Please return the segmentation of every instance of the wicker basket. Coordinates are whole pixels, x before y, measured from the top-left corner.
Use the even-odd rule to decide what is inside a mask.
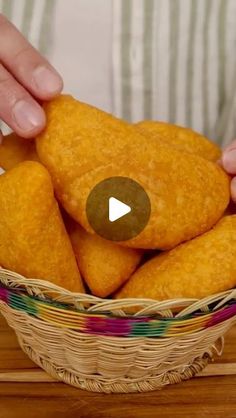
[[[80,388],[98,392],[111,393],[152,391],[167,385],[189,379],[204,368],[215,353],[220,355],[222,351],[218,346],[218,342],[222,346],[224,333],[234,324],[236,316],[236,290],[228,291],[202,300],[182,299],[160,302],[144,299],[106,300],[83,294],[74,294],[45,281],[27,279],[15,273],[0,268],[0,311],[17,335],[22,350],[38,365],[55,378],[66,383]],[[131,315],[131,308],[138,305],[139,311]],[[54,295],[53,302],[49,296]]]

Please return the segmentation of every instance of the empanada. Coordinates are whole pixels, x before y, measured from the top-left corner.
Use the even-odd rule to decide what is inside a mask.
[[[178,149],[183,151],[192,153],[198,155],[211,161],[216,161],[220,159],[221,155],[221,151],[217,144],[214,143],[202,135],[188,128],[183,127],[163,122],[147,120],[144,120],[134,125],[140,132],[143,135],[148,139],[151,137],[160,143],[164,143],[168,145],[173,146]]]
[[[35,145],[35,141],[18,137],[15,133],[11,133],[10,135],[4,136],[0,145],[0,167],[4,169],[4,170],[8,170],[12,168],[19,163],[27,160],[34,161],[38,161]]]
[[[70,240],[67,234],[54,194],[50,177],[46,169],[40,164],[36,162],[24,162],[0,176],[0,265],[8,269],[30,278],[43,279],[50,281],[69,290],[83,292],[82,282]]]
[[[135,270],[141,259],[142,255],[141,251],[134,249],[124,248],[110,241],[108,241],[94,234],[89,234],[75,222],[70,225],[69,232],[72,244],[76,257],[80,271],[85,281],[93,294],[100,297],[105,297],[116,291],[131,275]]]
[[[202,298],[232,288],[236,286],[236,214],[222,218],[215,226],[212,230],[188,242],[182,244],[170,251],[156,256],[139,268],[117,294],[115,298],[148,298],[162,300],[177,298]]]
[[[86,201],[91,190],[101,181],[109,177],[120,176],[128,177],[138,182],[145,190],[151,202],[151,214],[149,222],[143,231],[137,236],[120,244],[128,247],[150,249],[168,249],[207,231],[219,220],[228,204],[230,192],[230,180],[221,167],[214,163],[198,156],[178,150],[168,145],[159,143],[151,138],[147,141],[137,130],[133,125],[129,124],[91,106],[79,102],[69,96],[61,96],[44,105],[47,117],[47,127],[37,139],[37,151],[40,159],[50,172],[57,197],[69,214],[89,232],[94,232],[88,222],[86,211]]]

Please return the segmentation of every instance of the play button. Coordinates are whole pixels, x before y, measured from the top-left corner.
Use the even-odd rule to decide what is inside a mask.
[[[119,219],[127,214],[131,211],[131,207],[122,202],[114,197],[110,197],[109,200],[109,221],[112,222],[113,222]]]
[[[87,199],[86,208],[87,218],[90,225],[95,232],[102,237],[112,241],[126,241],[138,235],[145,227],[150,217],[151,207],[149,197],[141,185],[135,181],[127,177],[112,177],[104,180],[97,184],[91,191]]]

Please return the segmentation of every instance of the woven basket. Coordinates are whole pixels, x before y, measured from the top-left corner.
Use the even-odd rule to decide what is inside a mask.
[[[140,392],[151,391],[192,377],[204,368],[215,353],[220,355],[222,351],[217,345],[223,346],[223,335],[235,323],[236,313],[236,290],[229,291],[200,300],[182,299],[160,302],[144,299],[106,300],[84,294],[75,294],[44,281],[27,279],[15,273],[0,268],[0,311],[17,335],[22,350],[38,365],[55,378],[68,384],[84,389],[103,393]],[[139,307],[133,315],[135,305]]]

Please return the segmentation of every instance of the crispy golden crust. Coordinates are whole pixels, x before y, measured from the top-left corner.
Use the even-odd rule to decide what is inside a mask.
[[[38,161],[34,140],[31,140],[18,137],[16,134],[12,133],[4,137],[0,146],[0,165],[4,170],[8,170],[12,168],[19,163],[27,160],[34,161]]]
[[[202,157],[211,161],[217,161],[221,156],[221,151],[219,147],[214,143],[202,135],[190,129],[183,127],[163,122],[156,121],[144,120],[134,125],[139,131],[142,134],[147,138],[151,138],[156,140],[160,143],[165,143],[178,149],[198,155]]]
[[[93,232],[88,222],[86,214],[86,200],[91,190],[100,181],[111,176],[124,176],[129,177],[141,184],[148,194],[151,202],[151,215],[148,225],[137,237],[122,243],[122,245],[135,248],[150,248],[169,249],[208,230],[219,220],[228,204],[229,200],[229,178],[217,165],[198,156],[183,152],[164,144],[160,144],[150,138],[148,142],[133,126],[93,107],[79,102],[69,96],[62,96],[45,105],[45,109],[47,116],[47,128],[37,139],[37,149],[40,159],[48,169],[52,177],[57,196],[67,212],[89,232]]]
[[[23,162],[0,177],[0,243],[0,265],[6,268],[32,278],[45,279],[72,291],[83,291],[82,283],[79,272],[70,241],[64,226],[57,203],[54,197],[50,176],[44,167],[40,164],[36,162]]]
[[[73,223],[69,231],[70,236],[80,271],[85,281],[94,295],[101,297],[106,297],[118,289],[130,276],[134,272],[142,257],[142,252],[134,249],[123,248],[98,236],[90,234],[85,231],[78,224]]]
[[[139,297],[161,300],[186,297],[195,298],[200,298],[232,288],[236,285],[236,215],[225,217],[210,231],[186,243],[182,244],[170,251],[157,256],[149,261],[137,270],[116,296],[116,298]]]

